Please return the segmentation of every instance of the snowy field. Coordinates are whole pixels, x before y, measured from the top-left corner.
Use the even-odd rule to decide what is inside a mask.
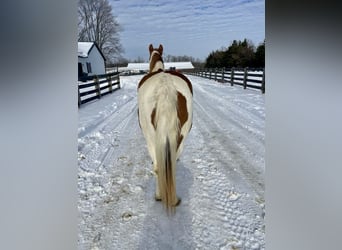
[[[183,154],[177,164],[177,192],[183,202],[177,207],[175,215],[168,217],[160,202],[154,200],[155,179],[152,173],[152,164],[137,118],[137,85],[142,75],[120,77],[122,89],[89,103],[82,105],[79,111],[78,146],[78,163],[79,167],[78,184],[79,195],[78,206],[79,211],[78,246],[81,250],[97,249],[265,249],[265,200],[264,196],[265,152],[265,96],[258,90],[244,89],[240,86],[223,85],[215,81],[193,76],[187,76],[193,84],[194,97],[193,125],[185,144]]]

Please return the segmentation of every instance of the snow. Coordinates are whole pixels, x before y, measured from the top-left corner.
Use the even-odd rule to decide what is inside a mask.
[[[155,181],[152,170],[152,165],[143,136],[138,123],[137,112],[137,96],[136,87],[142,75],[120,76],[121,89],[92,102],[82,105],[79,110],[78,151],[79,172],[78,177],[79,198],[78,202],[79,216],[79,249],[265,249],[265,200],[264,196],[265,152],[265,96],[258,90],[244,89],[240,86],[233,86],[194,76],[187,76],[193,84],[194,97],[193,126],[185,143],[183,154],[177,164],[177,193],[182,199],[181,205],[177,207],[175,216],[168,216],[160,203],[154,200]]]
[[[93,45],[93,42],[78,42],[78,56],[83,57],[88,57],[89,50],[90,50]]]

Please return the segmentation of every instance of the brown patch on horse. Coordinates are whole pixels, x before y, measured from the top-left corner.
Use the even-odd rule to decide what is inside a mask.
[[[152,44],[149,45],[149,50],[150,54],[151,56],[151,54],[154,50],[158,51],[161,56],[163,52],[163,46],[164,45],[160,44],[158,49],[154,49]]]
[[[177,91],[177,98],[178,106],[177,113],[180,123],[181,126],[179,127],[182,127],[188,119],[187,102],[185,97],[181,93]]]
[[[178,102],[177,114],[180,124],[180,129],[182,128],[185,123],[188,119],[187,102],[185,97],[179,92],[177,92],[177,104]],[[177,139],[177,150],[183,139],[183,134],[182,136],[179,132]]]
[[[156,112],[156,108],[154,108],[151,114],[151,122],[154,127],[155,131],[156,129],[156,125],[155,118]]]
[[[190,81],[186,76],[179,72],[170,70],[166,70],[168,71],[165,71],[165,73],[168,73],[179,77],[183,79],[187,84],[191,92],[192,95],[193,93],[192,85]]]
[[[160,61],[164,64],[162,57],[163,50],[163,46],[160,44],[158,49],[153,48],[153,45],[151,44],[149,45],[150,61],[150,66],[149,64],[150,68],[150,72],[152,72],[153,69],[158,61]],[[153,55],[153,56],[151,61],[151,58],[153,51],[159,52]]]
[[[151,56],[151,54],[154,50],[158,51],[161,56],[163,52],[163,46],[164,45],[160,44],[158,49],[154,49],[152,44],[149,45],[149,50],[150,54]]]
[[[153,68],[155,67],[156,63],[160,61],[164,64],[161,54],[155,53],[153,56],[149,66],[150,66],[149,68],[149,72],[152,72]]]
[[[152,53],[154,49],[152,44],[149,45],[149,50],[151,56],[151,52]]]
[[[138,85],[138,89],[140,88],[145,81],[154,75],[163,71],[162,69],[157,70],[159,71],[149,73],[144,76],[140,81]]]

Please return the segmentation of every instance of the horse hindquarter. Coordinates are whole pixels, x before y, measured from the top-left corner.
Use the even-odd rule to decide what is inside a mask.
[[[158,183],[156,191],[156,196],[162,200],[167,210],[172,212],[179,201],[176,195],[176,182],[175,178],[176,162],[183,149],[184,141],[191,128],[192,122],[192,88],[191,83],[178,75],[169,74],[168,72],[159,72],[144,79],[139,84],[138,91],[139,113],[139,122],[146,140],[149,152],[154,164],[154,169],[158,178]]]
[[[161,198],[166,208],[170,211],[172,211],[177,201],[175,185],[175,171],[178,129],[177,106],[177,92],[168,75],[161,72],[161,73],[148,79],[139,89],[138,95],[139,103],[139,121],[148,145],[149,152],[154,163],[154,167],[158,177],[158,185]]]

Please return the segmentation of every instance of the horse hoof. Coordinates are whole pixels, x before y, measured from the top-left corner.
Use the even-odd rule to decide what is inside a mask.
[[[181,199],[179,197],[178,200],[175,205],[175,206],[179,206],[181,202]]]
[[[163,199],[159,198],[161,197],[155,196],[155,200],[157,201],[161,201]]]

